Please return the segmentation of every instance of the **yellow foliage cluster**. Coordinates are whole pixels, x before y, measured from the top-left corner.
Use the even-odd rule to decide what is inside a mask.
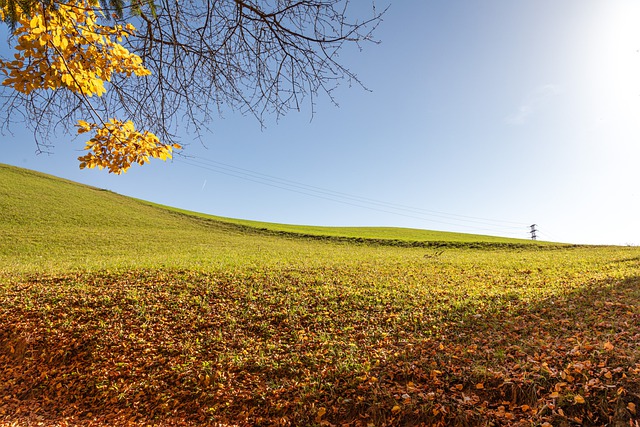
[[[107,168],[110,172],[118,174],[125,172],[134,162],[142,165],[148,162],[150,158],[159,158],[163,160],[171,158],[173,149],[181,149],[179,145],[175,144],[171,145],[162,144],[154,134],[146,131],[142,133],[136,130],[132,121],[123,122],[117,119],[111,119],[107,122],[100,125],[80,120],[77,125],[79,133],[95,131],[95,136],[88,141],[84,148],[90,152],[83,156],[79,157],[81,169],[88,168]]]
[[[98,2],[94,0],[77,0],[67,3],[59,3],[56,9],[43,7],[28,14],[22,13],[14,33],[17,38],[16,53],[13,61],[0,61],[0,65],[6,77],[2,84],[27,94],[37,89],[50,89],[65,88],[85,96],[101,95],[105,92],[104,81],[110,81],[113,73],[142,76],[150,74],[149,70],[144,67],[140,57],[130,52],[117,42],[133,33],[135,29],[131,24],[108,26],[97,24],[96,10],[100,10]]]
[[[105,82],[109,82],[114,73],[122,73],[128,77],[149,75],[150,71],[142,65],[142,59],[118,43],[135,32],[132,24],[108,26],[99,24],[96,13],[102,13],[97,0],[70,0],[65,2],[57,2],[56,7],[39,5],[35,9],[20,15],[14,34],[17,39],[16,52],[12,61],[0,60],[0,70],[6,75],[2,84],[25,94],[41,89],[67,89],[81,96],[90,108],[88,97],[95,95],[100,96],[105,93]],[[109,119],[100,126],[82,121],[78,122],[79,133],[95,131],[96,135],[87,143],[86,149],[93,152],[79,158],[82,167],[93,167],[106,168],[111,172],[120,173],[125,171],[133,161],[142,164],[148,161],[149,156],[166,159],[174,148],[180,148],[177,144],[163,145],[153,133],[136,131],[130,121],[124,123],[117,119]],[[0,8],[0,19],[4,19],[7,11]]]

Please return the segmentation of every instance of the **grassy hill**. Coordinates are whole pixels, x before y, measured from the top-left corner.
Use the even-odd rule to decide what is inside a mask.
[[[195,426],[348,425],[352,426],[441,425],[636,425],[640,418],[640,248],[562,246],[413,230],[301,227],[218,218],[155,205],[22,169],[0,165],[0,426],[62,425]]]
[[[301,237],[333,237],[338,239],[366,241],[373,243],[394,245],[419,246],[424,243],[423,247],[432,246],[465,246],[465,244],[493,244],[497,246],[543,245],[553,244],[548,242],[535,242],[530,240],[464,233],[460,233],[396,227],[339,227],[295,225],[264,222],[223,217],[203,214],[154,204],[150,204],[184,214],[245,226],[262,231],[269,231],[284,234],[297,235]]]
[[[180,267],[221,268],[265,260],[265,253],[271,254],[274,262],[305,251],[306,243],[274,237],[257,230],[203,215],[183,212],[136,200],[106,191],[15,167],[0,165],[0,212],[4,218],[0,225],[0,265],[8,266],[11,271],[64,271],[68,269],[92,269],[142,267],[152,268],[165,266]]]
[[[257,251],[260,262],[266,261],[265,250],[280,261],[298,253],[305,254],[309,249],[309,238],[338,242],[353,242],[420,247],[475,244],[514,246],[531,245],[532,241],[466,234],[395,228],[364,228],[295,226],[233,219],[213,216],[152,204],[36,172],[0,164],[0,212],[3,217],[0,223],[0,261],[14,269],[25,269],[39,268],[50,271],[71,268],[98,268],[134,266],[199,266],[203,268],[242,264],[255,258]]]

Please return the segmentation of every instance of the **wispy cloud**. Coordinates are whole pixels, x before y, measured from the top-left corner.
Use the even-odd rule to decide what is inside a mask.
[[[537,87],[526,96],[522,104],[517,109],[517,111],[511,114],[506,117],[506,122],[513,125],[524,125],[530,118],[534,114],[546,105],[549,100],[559,94],[561,91],[559,85],[549,84],[545,84]]]

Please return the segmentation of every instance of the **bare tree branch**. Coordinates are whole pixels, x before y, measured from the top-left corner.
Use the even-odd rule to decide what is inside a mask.
[[[41,91],[36,94],[24,95],[5,88],[0,91],[4,115],[0,123],[2,129],[7,130],[15,117],[32,127],[40,147],[48,148],[46,137],[51,130],[61,128],[68,132],[76,120],[91,113],[111,117],[115,114],[125,115],[124,120],[133,120],[137,127],[150,130],[166,143],[178,142],[176,136],[186,129],[199,136],[222,111],[230,109],[254,116],[261,124],[267,115],[281,116],[291,110],[298,110],[308,101],[313,115],[315,98],[323,94],[337,104],[332,92],[342,80],[362,86],[356,74],[338,62],[338,53],[347,43],[359,47],[365,42],[375,43],[373,32],[381,22],[384,11],[378,13],[372,3],[370,15],[359,20],[351,18],[349,0],[158,0],[154,2],[133,0],[128,7],[120,1],[103,2],[103,7],[108,8],[105,20],[133,23],[139,31],[122,42],[129,50],[141,56],[151,75],[143,77],[114,76],[108,85],[106,94],[99,98],[92,98],[90,107],[63,91]]]

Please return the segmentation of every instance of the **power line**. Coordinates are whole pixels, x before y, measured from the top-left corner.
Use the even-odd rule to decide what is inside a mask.
[[[550,232],[543,231],[538,228],[537,229],[537,235],[543,236],[544,240],[556,242],[559,242],[563,239],[560,239],[553,234],[548,233]]]
[[[230,176],[293,192],[349,205],[417,219],[476,230],[494,232],[498,231],[505,233],[507,229],[522,229],[521,227],[507,226],[485,223],[473,220],[455,218],[455,216],[463,218],[474,218],[460,215],[448,214],[452,217],[443,217],[451,221],[459,221],[454,223],[424,217],[424,215],[442,217],[442,215],[435,215],[426,210],[408,207],[350,195],[304,184],[272,176],[225,164],[221,167],[217,165],[203,165],[201,161],[191,159],[191,161],[179,160],[178,161],[193,166]],[[408,210],[420,216],[406,214],[368,206],[363,206],[362,203],[372,203],[385,205],[393,209]],[[479,228],[475,226],[463,225],[458,222],[473,222],[483,224],[492,228]],[[336,199],[336,196],[341,198],[354,199],[357,203]],[[207,163],[222,163],[203,159]],[[499,220],[487,220],[497,222]]]
[[[512,221],[505,221],[461,215],[429,210],[372,199],[335,191],[261,173],[231,165],[198,157],[191,156],[186,159],[175,159],[175,161],[221,174],[300,194],[366,209],[376,211],[442,224],[478,231],[499,232],[503,234],[517,235],[515,230],[524,230],[525,224]],[[470,223],[479,224],[484,227],[466,225]],[[504,224],[519,224],[519,226],[509,225],[499,225]],[[433,217],[448,220],[435,219]],[[517,236],[522,236],[519,232]]]
[[[456,220],[460,218],[468,222],[475,222],[487,225],[496,225],[502,228],[522,229],[525,224],[521,222],[491,219],[471,216],[455,214],[438,211],[419,208],[387,202],[365,197],[357,196],[320,187],[310,185],[287,179],[277,177],[261,173],[220,162],[195,156],[192,157],[194,161],[207,163],[213,167],[218,168],[232,172],[246,174],[253,176],[259,179],[263,179],[310,190],[316,192],[332,195],[342,198],[350,199],[361,202],[384,206],[389,208],[442,217],[448,219]],[[514,224],[518,224],[513,226],[503,226],[491,223]]]

